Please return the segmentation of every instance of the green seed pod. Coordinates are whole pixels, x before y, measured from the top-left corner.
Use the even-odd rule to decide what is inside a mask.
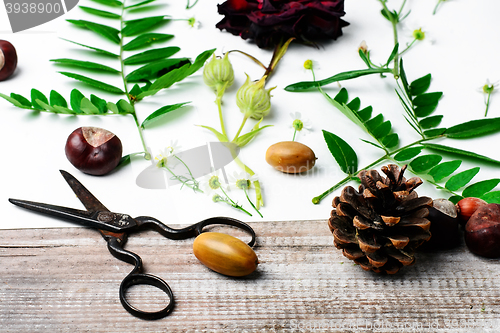
[[[213,56],[212,60],[211,60],[204,66],[203,77],[205,84],[213,89],[217,92],[232,85],[234,78],[234,73],[233,68],[228,58],[228,53],[226,53],[223,58]]]
[[[265,90],[265,76],[258,81],[250,81],[250,77],[247,75],[246,82],[238,89],[236,96],[236,102],[241,111],[246,117],[250,117],[259,120],[268,114],[269,114],[271,107],[271,97],[270,91],[276,88],[276,87]]]

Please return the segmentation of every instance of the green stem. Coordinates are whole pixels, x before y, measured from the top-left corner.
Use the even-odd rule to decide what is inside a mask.
[[[484,115],[486,118],[488,113],[490,101],[491,92],[488,92],[487,97],[486,104],[485,102],[486,106],[485,115]]]
[[[220,123],[221,129],[222,134],[227,138],[227,134],[225,128],[223,116],[222,111],[222,99],[228,82],[226,81],[223,86],[219,89],[218,87],[217,90],[217,95],[215,103],[217,104],[219,116]]]
[[[248,195],[248,193],[246,189],[245,188],[243,189],[246,197],[248,201],[254,209],[261,217],[262,219],[263,217],[263,215],[261,213],[256,207],[250,199]]]
[[[197,4],[198,0],[194,0],[196,1],[191,5],[190,6],[190,1],[188,0],[187,2],[186,9],[190,9],[192,8]]]
[[[387,7],[384,0],[378,0],[382,3],[383,9],[389,18],[392,25],[393,31],[394,41],[394,45],[398,45],[397,17],[394,17],[394,15]],[[394,63],[393,74],[395,78],[399,78],[399,55],[397,52],[394,58]],[[404,1],[400,10],[401,12],[406,1]]]
[[[407,46],[403,51],[399,52],[399,56],[402,56],[405,52],[409,50],[417,40],[416,37],[411,43],[407,45]]]
[[[232,142],[235,142],[238,138],[245,124],[248,119],[248,116],[245,114],[243,118],[242,122]]]
[[[297,130],[295,128],[293,136],[292,141],[295,141],[295,137],[296,137]]]
[[[183,180],[181,176],[176,175],[172,170],[165,165],[164,168],[172,174],[173,178],[179,181],[184,185],[192,189],[201,193],[203,193],[203,192],[200,188],[199,190],[198,182],[194,180],[193,179],[193,184],[188,183],[188,181]]]
[[[256,193],[256,210],[260,209],[260,207],[264,206],[264,202],[262,196],[260,182],[257,180],[253,182],[253,183]],[[255,172],[243,163],[239,158],[240,157],[234,157],[234,160],[239,167],[251,176],[255,175]]]
[[[122,83],[123,81],[124,91],[131,106],[133,110],[131,114],[132,114],[135,123],[140,137],[144,152],[144,157],[146,160],[150,160],[151,156],[147,148],[143,134],[142,129],[140,124],[136,113],[135,104],[130,95],[129,92],[126,78],[125,77],[125,68],[123,58],[123,36],[121,36],[119,43],[119,57],[121,73]],[[120,30],[124,29],[124,22],[123,18],[125,13],[125,1],[123,1],[121,10],[122,9],[120,17]]]
[[[443,0],[438,0],[438,1],[433,11],[433,15],[435,15],[437,10],[439,6]]]
[[[244,212],[250,216],[252,216],[253,215],[246,210],[240,205],[239,205],[232,200],[227,194],[221,186],[220,188],[221,190],[224,195],[225,195],[226,199],[230,201],[231,202],[225,201],[233,207],[240,210]]]

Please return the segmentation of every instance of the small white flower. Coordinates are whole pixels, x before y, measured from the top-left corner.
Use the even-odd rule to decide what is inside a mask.
[[[499,90],[495,89],[499,87],[499,81],[494,82],[492,83],[487,79],[485,84],[478,89],[481,92],[485,94],[492,94],[497,92]]]
[[[222,184],[223,180],[220,176],[219,174],[219,170],[216,170],[216,171],[204,176],[200,182],[203,192],[208,195],[212,194],[217,190],[221,188],[224,190],[226,187]]]
[[[187,20],[189,25],[193,28],[195,29],[199,29],[201,26],[201,22],[194,17],[192,17]]]
[[[230,187],[232,189],[249,189],[254,181],[257,181],[258,179],[257,175],[255,174],[251,176],[247,173],[242,171],[243,172],[238,172],[234,171],[232,175],[230,173],[229,177]]]
[[[310,131],[312,131],[312,127],[311,122],[307,119],[301,120],[301,113],[299,112],[293,112],[295,113],[290,113],[290,117],[292,118],[292,123],[291,127],[298,132],[302,132],[303,135],[307,134]]]
[[[175,154],[179,149],[180,151],[180,146],[176,143],[179,141],[175,140],[177,141],[171,141],[170,145],[161,150],[159,154],[155,157],[155,160],[158,161],[157,164],[158,167],[173,167],[179,161],[175,158]]]

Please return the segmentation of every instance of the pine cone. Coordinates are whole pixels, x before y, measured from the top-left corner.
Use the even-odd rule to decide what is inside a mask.
[[[406,166],[400,170],[397,165],[392,164],[381,168],[387,178],[382,177],[376,170],[362,171],[358,174],[361,184],[358,191],[349,185],[342,190],[340,197],[333,198],[333,208],[329,222],[329,226],[334,238],[334,243],[337,248],[342,249],[344,256],[354,261],[364,269],[380,273],[396,274],[402,266],[414,264],[415,260],[414,254],[417,247],[432,237],[429,230],[431,224],[427,217],[429,213],[428,207],[432,207],[433,201],[430,197],[418,197],[417,193],[413,190],[421,184],[422,180],[416,176],[406,180],[403,175]]]

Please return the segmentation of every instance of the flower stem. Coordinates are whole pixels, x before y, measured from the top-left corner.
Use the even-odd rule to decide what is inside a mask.
[[[243,118],[242,122],[239,129],[234,138],[233,141],[234,143],[237,140],[245,124],[248,119],[248,116],[245,114]]]
[[[263,216],[259,210],[258,210],[250,199],[248,195],[248,193],[246,189],[245,188],[243,189],[246,197],[248,201],[254,209],[261,217],[262,219],[263,217]]]
[[[490,101],[491,92],[488,92],[487,94],[487,98],[485,103],[486,105],[485,115],[484,115],[486,118],[488,113]]]
[[[260,209],[260,207],[264,206],[264,202],[262,196],[260,182],[257,180],[252,182],[255,188],[256,194],[256,210]],[[240,157],[235,157],[234,160],[240,168],[244,170],[245,172],[251,176],[255,175],[255,172],[243,163],[239,158]]]
[[[293,136],[292,141],[295,141],[295,137],[296,137],[297,130],[295,128]]]
[[[221,129],[222,134],[227,138],[222,111],[222,100],[227,84],[227,82],[225,82],[223,86],[219,89],[217,89],[217,95],[215,103],[217,104],[219,116],[220,123]]]
[[[227,194],[221,186],[220,188],[222,192],[225,196],[228,201],[225,202],[227,203],[233,207],[240,210],[244,212],[250,216],[252,216],[253,215],[246,210],[240,205],[239,205],[232,200]]]

